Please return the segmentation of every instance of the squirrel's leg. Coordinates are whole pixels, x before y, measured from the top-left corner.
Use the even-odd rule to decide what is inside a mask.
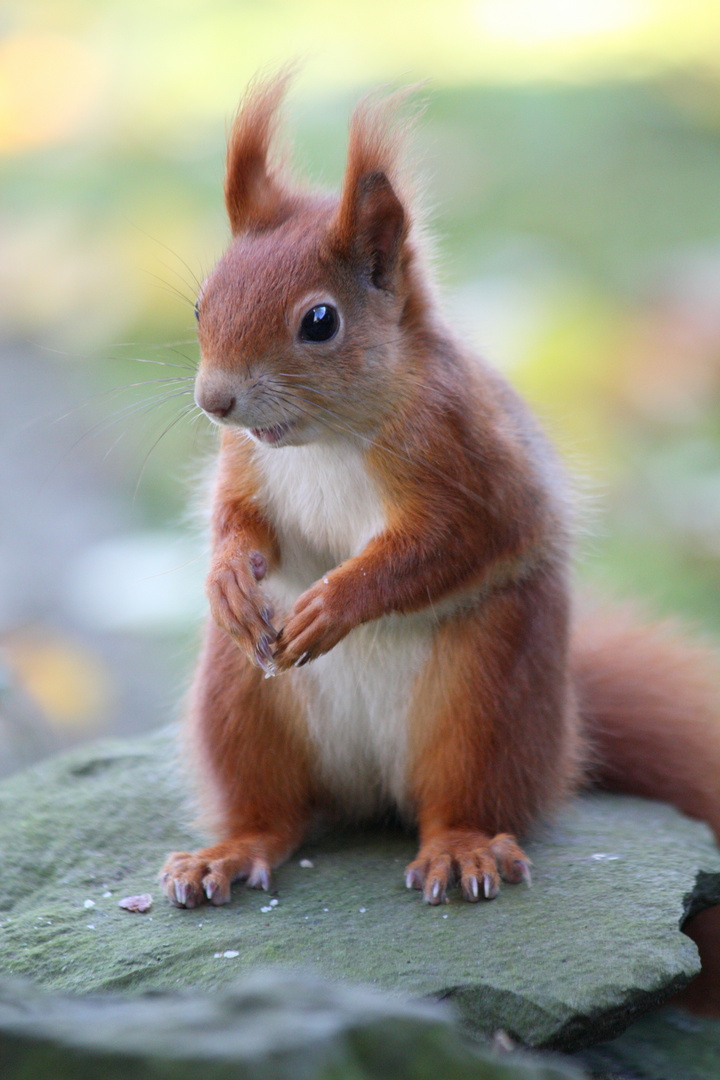
[[[201,803],[219,842],[194,853],[176,852],[169,856],[161,872],[162,887],[170,900],[178,906],[193,907],[207,900],[216,905],[229,902],[231,882],[244,879],[252,887],[269,889],[271,869],[284,861],[304,837],[311,809],[311,785],[299,705],[292,679],[266,679],[260,669],[252,665],[225,632],[210,623],[191,698],[189,737],[193,766],[199,770]]]
[[[412,711],[410,786],[420,833],[419,856],[406,868],[406,885],[421,889],[427,903],[441,903],[450,885],[459,881],[464,897],[470,901],[497,896],[501,880],[530,883],[529,861],[512,834],[524,832],[537,817],[549,810],[572,788],[581,765],[578,726],[567,678],[567,604],[562,579],[549,571],[498,591],[472,613],[455,616],[439,628],[434,653],[417,688]]]

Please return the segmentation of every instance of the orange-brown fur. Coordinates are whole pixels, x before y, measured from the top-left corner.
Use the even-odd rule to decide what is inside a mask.
[[[367,781],[387,803],[390,789],[420,830],[419,854],[407,869],[407,884],[437,904],[456,880],[469,901],[496,895],[500,880],[529,882],[529,863],[515,839],[590,776],[610,787],[668,799],[720,829],[720,733],[715,685],[698,653],[618,617],[571,624],[568,581],[570,518],[561,470],[529,411],[501,378],[452,339],[435,300],[387,106],[363,105],[354,116],[341,197],[301,190],[271,158],[271,142],[287,75],[251,87],[230,135],[225,193],[234,240],[206,282],[199,300],[200,365],[195,399],[223,428],[213,507],[213,554],[208,581],[211,621],[191,698],[190,727],[202,794],[210,807],[220,843],[196,853],[175,853],[164,867],[165,892],[179,905],[226,901],[236,877],[267,888],[270,871],[300,842],[315,811],[361,812],[343,797],[342,781],[358,723],[379,723],[382,730],[367,730]],[[407,682],[407,702],[375,721],[372,675],[358,661],[368,623]],[[345,665],[360,678],[372,713],[366,722],[350,697],[333,704],[333,673],[344,677]],[[336,333],[319,343],[302,336],[306,315],[329,306],[339,312]],[[317,742],[329,722],[338,741],[337,760]],[[402,763],[400,780],[390,769],[393,753]],[[278,462],[288,463],[289,486]]]

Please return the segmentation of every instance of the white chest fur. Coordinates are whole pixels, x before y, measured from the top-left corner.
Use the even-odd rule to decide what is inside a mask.
[[[347,812],[360,817],[392,804],[405,809],[408,714],[415,679],[431,653],[433,628],[427,617],[392,615],[355,629],[329,653],[292,674],[307,705],[307,731],[316,749],[316,763],[320,779]],[[276,530],[281,548],[281,568],[269,577],[268,587],[286,611],[299,594],[340,562],[358,553],[386,526],[382,502],[360,452],[351,447],[306,446],[277,449],[262,447],[258,456],[263,482],[261,500]]]
[[[320,444],[276,449],[260,447],[257,458],[264,483],[261,497],[280,538],[283,556],[294,557],[300,548],[309,557],[329,558],[332,566],[363,549],[370,538],[384,528],[385,520],[381,499],[366,467],[362,451],[350,445],[327,446]]]

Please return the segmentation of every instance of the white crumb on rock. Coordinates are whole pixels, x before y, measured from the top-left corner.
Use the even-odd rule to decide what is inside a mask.
[[[301,859],[299,863],[300,867],[307,869],[314,868],[314,863],[310,859]]]
[[[90,909],[96,906],[94,900],[88,898],[88,899],[85,900],[83,905],[85,909]]]
[[[237,958],[239,955],[239,951],[235,950],[225,950],[222,955],[225,958]]]

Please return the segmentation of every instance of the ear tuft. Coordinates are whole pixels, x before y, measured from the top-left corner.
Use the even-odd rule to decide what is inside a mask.
[[[402,172],[402,160],[405,143],[414,119],[399,119],[399,111],[416,88],[410,87],[384,98],[370,97],[360,104],[353,114],[350,126],[347,164],[341,197],[334,225],[334,245],[340,254],[362,265],[376,288],[392,290],[404,242],[410,226],[410,199],[407,182]]]
[[[256,77],[248,88],[234,119],[228,141],[225,187],[225,202],[233,234],[248,230],[262,230],[280,224],[292,211],[292,200],[281,180],[277,166],[269,162],[269,154],[276,131],[279,109],[295,71],[294,66],[286,66],[275,76],[263,79]]]

